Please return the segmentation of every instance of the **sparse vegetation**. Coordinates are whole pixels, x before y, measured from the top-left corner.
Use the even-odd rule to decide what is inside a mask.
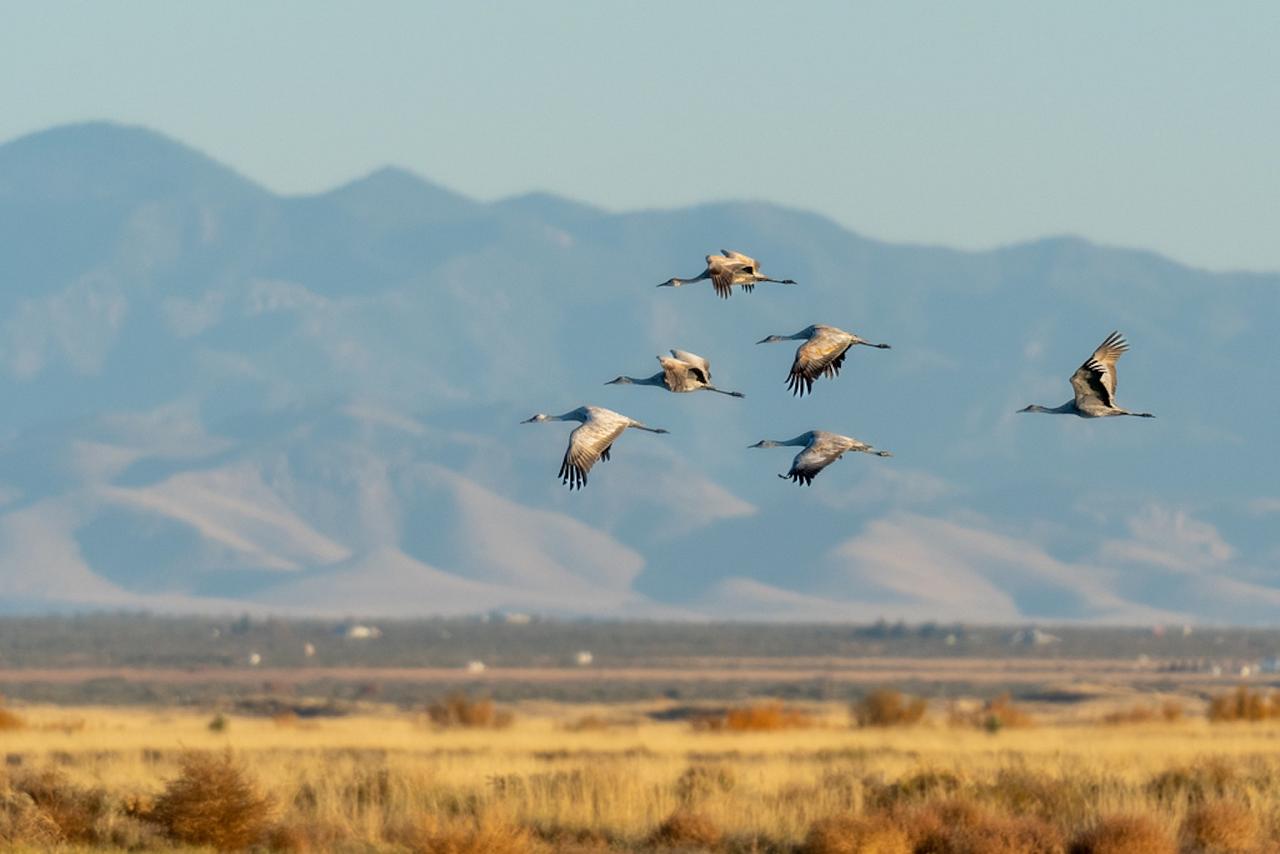
[[[460,693],[451,695],[428,706],[427,715],[433,725],[442,728],[456,728],[500,729],[510,726],[514,719],[510,712],[497,709],[492,700],[485,698],[473,700],[466,695]]]
[[[722,831],[712,819],[705,814],[684,809],[680,809],[670,815],[657,827],[648,840],[650,845],[681,849],[716,849],[720,844],[723,837]]]
[[[193,752],[182,758],[180,775],[167,783],[163,793],[141,817],[161,827],[170,838],[181,843],[208,846],[221,850],[239,850],[262,840],[267,833],[272,817],[273,803],[270,797],[261,794],[246,772],[228,752],[220,754]]]
[[[714,732],[763,732],[813,727],[816,723],[812,715],[777,701],[767,701],[731,708],[722,713],[695,716],[690,722],[695,730]]]
[[[177,710],[139,712],[24,706],[25,727],[3,734],[5,765],[0,773],[0,850],[204,850],[424,852],[751,852],[771,854],[962,852],[966,854],[1257,853],[1280,848],[1280,756],[1273,751],[1280,725],[1212,726],[1198,713],[1171,731],[1160,715],[1121,727],[1102,725],[1102,711],[1064,709],[1057,718],[1044,711],[1033,729],[1008,728],[995,743],[973,721],[1007,704],[969,701],[962,728],[925,721],[915,728],[837,726],[843,702],[804,706],[809,728],[693,730],[683,705],[672,704],[666,717],[652,704],[591,710],[605,719],[629,721],[624,731],[575,726],[583,709],[530,704],[509,727],[421,726],[422,716],[379,707],[309,726],[265,716],[239,716],[225,733],[209,732],[207,713]],[[70,718],[86,721],[84,728],[60,728],[52,724]],[[781,708],[786,704],[755,702],[732,709]],[[736,718],[759,721],[759,711]]]
[[[1242,685],[1232,692],[1220,694],[1211,699],[1206,715],[1211,722],[1261,721],[1273,718],[1280,718],[1280,697],[1266,695],[1259,691],[1255,692]]]
[[[20,729],[25,726],[25,722],[22,717],[5,707],[0,705],[0,731],[8,731]]]
[[[852,714],[858,727],[884,727],[916,724],[923,719],[927,708],[927,702],[923,698],[909,697],[897,691],[888,689],[877,689],[852,705]]]
[[[1159,721],[1170,723],[1175,723],[1182,719],[1184,712],[1182,704],[1176,700],[1168,700],[1160,704],[1136,704],[1127,708],[1118,709],[1107,713],[1101,719],[1102,723],[1112,725],[1144,724]]]

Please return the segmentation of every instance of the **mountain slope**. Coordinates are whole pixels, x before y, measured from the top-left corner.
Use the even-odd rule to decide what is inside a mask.
[[[1280,600],[1279,463],[1268,450],[1280,421],[1271,375],[1280,275],[1204,273],[1147,253],[1056,237],[982,253],[873,242],[814,214],[753,202],[613,214],[541,193],[482,205],[392,167],[314,197],[278,197],[192,149],[145,130],[97,124],[54,129],[0,147],[0,394],[0,608],[124,607],[448,614],[501,607],[575,614],[699,614],[729,617],[1268,621]],[[623,436],[582,493],[569,494],[554,478],[571,425],[517,423],[537,411],[562,412],[585,402],[608,406],[672,432]],[[1015,415],[1017,407],[1067,400],[1070,374],[1113,327],[1134,345],[1119,365],[1121,403],[1158,414],[1152,422]],[[828,322],[894,346],[851,353],[841,375],[796,401],[783,386],[795,347],[752,342]],[[853,434],[894,452],[893,459],[845,457],[805,490],[778,480],[792,453],[745,449],[760,438],[786,439],[813,427]],[[718,300],[706,285],[657,290],[658,281],[699,272],[704,254],[724,247],[751,252],[768,273],[800,281]],[[710,357],[719,386],[744,390],[746,400],[602,384],[618,374],[647,375],[673,346]]]

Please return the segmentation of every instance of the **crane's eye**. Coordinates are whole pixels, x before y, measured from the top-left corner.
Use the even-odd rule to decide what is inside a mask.
[[[743,272],[748,275],[754,275],[754,267],[748,266],[744,268]]]

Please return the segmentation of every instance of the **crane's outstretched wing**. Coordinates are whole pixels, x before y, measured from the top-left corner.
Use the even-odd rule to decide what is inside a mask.
[[[702,357],[685,351],[673,349],[670,352],[674,358],[684,363],[698,373],[695,373],[703,384],[709,384],[711,380],[710,363]]]
[[[664,382],[669,390],[675,392],[686,392],[695,390],[706,383],[699,380],[700,372],[691,365],[678,358],[657,356],[663,370]]]
[[[1128,349],[1128,344],[1118,332],[1112,332],[1072,376],[1070,381],[1073,388],[1077,407],[1083,409],[1091,405],[1100,405],[1107,408],[1115,408],[1115,397],[1117,385],[1116,362]]]
[[[609,460],[612,442],[626,429],[625,423],[606,423],[593,419],[585,422],[571,432],[569,441],[559,474],[564,484],[568,485],[571,490],[585,486],[587,482],[587,474],[597,461],[601,459]]]
[[[816,443],[812,443],[797,454],[788,473],[779,477],[807,485],[811,485],[814,478],[827,466],[839,458],[840,454],[829,448],[822,448]]]
[[[814,381],[821,376],[835,377],[844,363],[846,352],[853,343],[847,335],[828,332],[819,332],[797,349],[786,386],[796,395],[801,396],[812,391]]]

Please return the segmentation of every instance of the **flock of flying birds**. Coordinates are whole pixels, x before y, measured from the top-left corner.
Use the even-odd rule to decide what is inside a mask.
[[[655,433],[668,433],[606,408],[586,405],[560,415],[537,414],[521,423],[572,421],[580,423],[571,433],[558,475],[571,490],[586,486],[588,473],[599,460],[609,460],[613,443],[628,427]],[[1076,415],[1085,418],[1117,416],[1155,417],[1149,413],[1130,412],[1116,405],[1116,363],[1129,346],[1119,332],[1112,332],[1070,378],[1074,398],[1057,407],[1030,405],[1018,411]],[[814,324],[792,335],[771,335],[757,343],[797,340],[804,342],[797,348],[786,386],[797,396],[812,393],[814,382],[821,377],[836,378],[850,349],[857,345],[889,350],[889,344],[870,342],[834,326]],[[820,430],[811,430],[786,441],[762,440],[750,448],[801,447],[788,472],[777,476],[807,486],[826,467],[851,451],[883,457],[893,456],[855,438]],[[662,371],[643,378],[620,376],[606,384],[654,385],[675,393],[709,391],[740,398],[744,394],[713,387],[709,361],[695,354],[673,349],[670,356],[657,356]],[[722,250],[722,254],[706,256],[706,270],[692,279],[671,278],[658,287],[678,287],[709,279],[718,297],[728,298],[736,286],[749,294],[759,282],[797,285],[794,280],[765,277],[753,258],[731,250]]]

